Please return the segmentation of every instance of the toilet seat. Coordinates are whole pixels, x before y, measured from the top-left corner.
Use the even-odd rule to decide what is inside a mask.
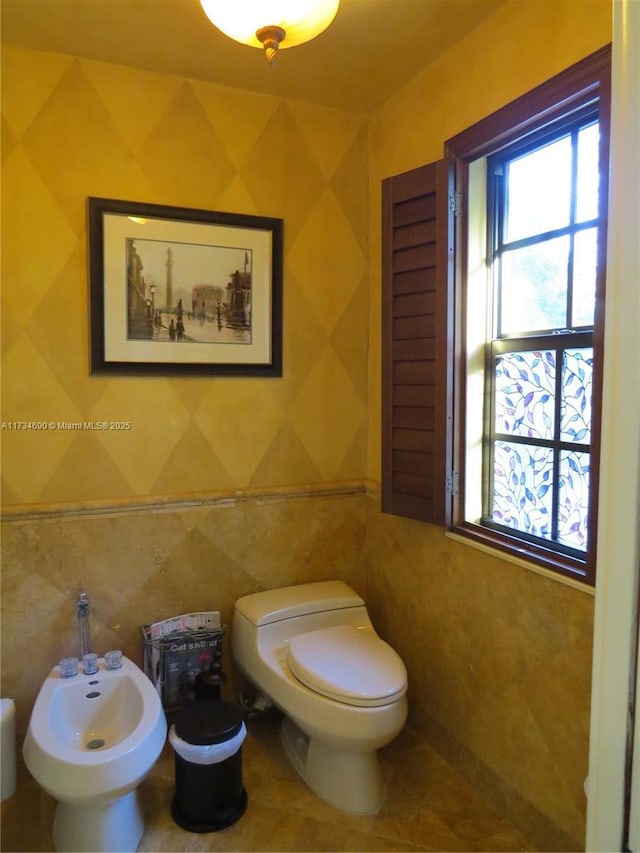
[[[397,700],[406,692],[407,676],[404,664],[395,651],[372,631],[349,625],[340,625],[295,636],[289,642],[287,656],[289,667],[295,677],[313,691],[345,704],[368,707],[387,705]]]

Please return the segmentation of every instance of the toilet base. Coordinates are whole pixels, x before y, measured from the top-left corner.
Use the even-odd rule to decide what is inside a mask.
[[[116,799],[78,803],[59,802],[56,808],[53,827],[54,850],[66,853],[110,853],[114,851],[121,853],[135,853],[144,832],[144,820],[137,796],[137,788]]]
[[[385,799],[385,787],[376,752],[352,753],[337,749],[331,745],[310,738],[286,716],[281,725],[281,738],[286,752],[295,769],[308,785],[320,798],[342,811],[357,814],[370,814],[378,812]]]

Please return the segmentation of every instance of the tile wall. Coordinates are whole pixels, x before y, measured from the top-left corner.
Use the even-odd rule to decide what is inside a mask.
[[[364,595],[366,584],[362,562],[367,500],[362,487],[343,487],[321,494],[308,491],[230,496],[200,502],[147,506],[141,505],[26,517],[22,511],[2,523],[2,691],[16,700],[18,730],[24,733],[39,686],[52,665],[65,656],[78,654],[78,635],[75,610],[78,592],[85,589],[90,596],[92,637],[97,653],[116,647],[142,665],[140,625],[189,611],[219,610],[229,630],[235,599],[256,590],[340,577]],[[228,637],[225,643],[225,671],[232,679]]]

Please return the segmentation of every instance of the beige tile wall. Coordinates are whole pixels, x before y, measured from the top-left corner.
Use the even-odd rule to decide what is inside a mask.
[[[117,646],[140,663],[140,624],[196,609],[219,609],[230,627],[235,599],[263,588],[334,578],[344,579],[366,598],[376,628],[400,653],[408,668],[410,725],[436,746],[467,779],[544,850],[583,849],[586,802],[582,785],[587,772],[590,670],[593,597],[448,540],[438,528],[380,514],[377,494],[359,484],[337,487],[220,494],[189,503],[98,505],[61,512],[48,510],[7,512],[2,525],[2,694],[16,699],[19,733],[23,733],[42,678],[61,657],[77,652],[75,601],[81,588],[91,594],[93,639],[99,653]],[[233,698],[235,678],[227,641],[225,651],[228,698]]]
[[[373,621],[406,661],[409,674],[410,722],[495,800],[500,802],[506,813],[546,849],[583,849],[586,803],[583,785],[588,771],[589,711],[593,617],[593,596],[495,558],[461,543],[449,541],[439,528],[373,512],[367,528],[367,594]]]
[[[323,494],[309,490],[252,494],[234,498],[229,495],[191,506],[178,502],[161,506],[115,506],[100,512],[71,511],[27,516],[23,511],[4,519],[2,526],[2,694],[16,699],[18,730],[25,732],[30,711],[45,674],[63,657],[78,654],[78,634],[75,607],[79,591],[86,590],[90,596],[92,636],[97,653],[118,647],[141,665],[140,625],[176,614],[206,609],[220,610],[225,625],[230,628],[235,599],[261,589],[339,577],[365,595],[366,581],[361,560],[364,546],[367,498],[362,487],[345,486]],[[225,671],[233,677],[227,640],[225,644]]]

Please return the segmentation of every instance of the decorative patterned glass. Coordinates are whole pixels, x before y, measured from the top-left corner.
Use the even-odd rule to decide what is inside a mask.
[[[553,530],[552,511],[553,453],[551,448],[525,444],[512,444],[498,440],[494,445],[494,467],[492,520],[496,522],[531,535],[550,539]]]
[[[558,541],[567,546],[586,551],[587,544],[590,459],[590,454],[581,452],[561,451],[560,456],[558,511]]]
[[[550,541],[555,539],[565,546],[584,551],[587,544],[590,453],[561,451],[559,467],[557,519],[554,519],[553,500],[553,448],[497,441],[494,445],[494,464],[492,520],[515,530]],[[554,537],[555,526],[558,534]]]
[[[555,410],[556,356],[553,350],[508,353],[496,358],[495,377],[495,432],[532,438],[553,439],[555,426]]]
[[[589,444],[591,439],[591,411],[593,368],[593,348],[583,348],[581,349],[568,349],[564,352],[562,369],[560,435],[560,440],[585,444]]]

